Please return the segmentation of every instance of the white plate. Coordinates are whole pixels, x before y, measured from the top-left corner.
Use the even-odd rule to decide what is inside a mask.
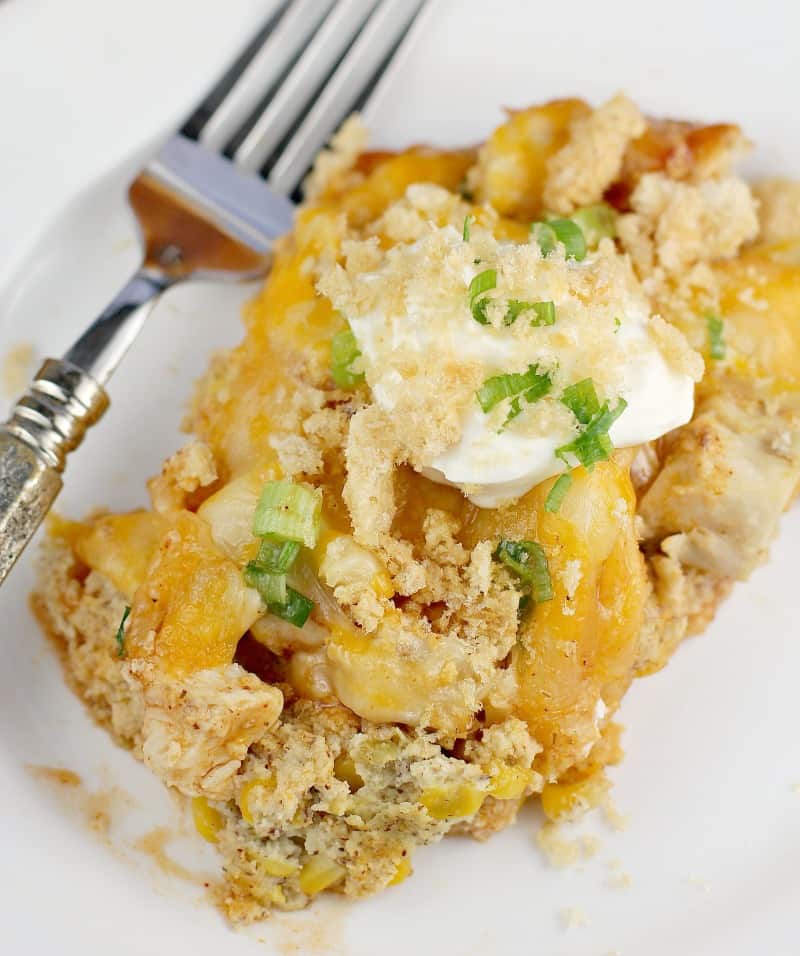
[[[26,609],[33,574],[29,554],[0,593],[3,665],[0,669],[0,906],[4,951],[15,954],[104,954],[219,953],[476,954],[672,956],[676,953],[734,956],[798,953],[800,889],[800,738],[797,733],[800,644],[796,617],[800,514],[789,513],[769,564],[736,590],[705,637],[687,642],[665,671],[637,683],[622,706],[627,760],[613,773],[615,801],[630,821],[621,833],[594,821],[600,851],[578,867],[555,871],[542,862],[533,842],[539,822],[532,810],[486,846],[455,838],[417,855],[413,880],[363,903],[328,901],[306,913],[280,917],[236,935],[204,900],[202,888],[164,873],[133,845],[143,833],[180,817],[159,783],[93,725],[61,681],[60,671]],[[0,102],[4,148],[0,160],[0,275],[0,356],[12,343],[31,341],[39,355],[57,351],[107,297],[134,257],[125,217],[108,209],[121,190],[120,164],[173,124],[261,15],[264,3],[230,0],[224,4],[130,0],[31,3],[0,5]],[[519,106],[555,95],[584,95],[597,100],[622,87],[652,113],[740,121],[759,147],[752,169],[800,173],[800,134],[789,93],[800,85],[796,53],[797,17],[783,1],[746,5],[675,2],[652,9],[641,3],[539,4],[477,0],[433,0],[432,9],[370,111],[377,142],[395,146],[418,140],[449,144],[480,139],[500,117],[499,105]],[[213,347],[237,341],[240,292],[194,287],[170,294],[112,383],[113,407],[71,463],[59,509],[74,516],[99,503],[127,509],[143,502],[143,481],[177,443],[181,403]],[[167,849],[197,873],[214,873],[215,854],[197,840],[182,838]],[[68,767],[84,777],[85,788],[60,788],[31,774],[25,764]],[[101,807],[103,793],[113,822],[105,842],[88,828],[85,814]],[[8,279],[32,246],[26,281]],[[101,177],[105,187],[75,198],[81,187]],[[58,227],[41,233],[60,209]]]

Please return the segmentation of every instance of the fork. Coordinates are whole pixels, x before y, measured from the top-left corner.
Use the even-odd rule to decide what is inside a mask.
[[[165,289],[190,279],[246,281],[267,273],[273,241],[290,228],[298,189],[314,157],[347,114],[363,105],[427,0],[280,0],[272,17],[182,128],[132,182],[127,197],[139,223],[143,262],[127,284],[60,359],[48,358],[0,431],[0,584],[5,578],[59,494],[67,455],[80,445],[88,428],[99,420],[110,403],[104,387]]]

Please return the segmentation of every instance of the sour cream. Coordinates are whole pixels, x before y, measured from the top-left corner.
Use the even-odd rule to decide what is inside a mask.
[[[648,301],[625,259],[608,246],[603,253],[592,253],[582,262],[545,260],[518,243],[498,242],[482,260],[469,251],[440,279],[434,293],[429,285],[401,279],[392,263],[360,277],[362,282],[405,292],[404,297],[392,296],[392,308],[385,308],[381,298],[366,312],[348,316],[375,401],[390,414],[413,383],[404,376],[404,366],[429,367],[437,355],[482,368],[485,379],[500,374],[524,372],[530,365],[552,370],[553,392],[536,404],[522,403],[522,412],[505,427],[509,400],[487,415],[475,397],[464,406],[460,439],[422,464],[421,471],[433,480],[457,486],[479,507],[493,508],[515,499],[567,467],[554,452],[577,436],[581,426],[559,400],[564,386],[592,377],[600,397],[614,407],[621,396],[628,404],[608,433],[615,447],[626,448],[653,440],[691,420],[694,403],[694,379],[667,351],[651,320]],[[534,327],[524,311],[511,327],[497,321],[482,325],[473,318],[467,293],[471,279],[489,264],[497,269],[497,287],[491,297],[499,296],[504,282],[506,298],[555,302],[556,320],[552,326]],[[424,270],[426,262],[424,240],[407,246],[403,255]],[[457,257],[464,243],[448,226],[437,238]]]

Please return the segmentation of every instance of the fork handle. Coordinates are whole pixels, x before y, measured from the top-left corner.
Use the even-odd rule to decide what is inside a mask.
[[[80,444],[87,429],[101,417],[108,405],[108,398],[104,389],[84,371],[66,360],[47,359],[41,367],[27,393],[17,403],[8,421],[0,427],[0,584],[2,582],[51,507],[62,486],[61,476],[67,454]]]

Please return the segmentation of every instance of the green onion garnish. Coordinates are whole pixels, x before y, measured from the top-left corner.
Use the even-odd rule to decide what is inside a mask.
[[[468,293],[471,301],[484,292],[494,289],[496,285],[497,274],[495,269],[487,269],[474,276],[469,285]]]
[[[559,511],[564,498],[572,483],[573,479],[572,474],[568,472],[561,475],[554,484],[550,490],[545,501],[544,510],[547,512],[554,513]]]
[[[537,604],[553,599],[553,592],[547,559],[542,547],[537,542],[524,540],[516,541],[501,539],[493,556],[511,570],[530,590],[531,597]]]
[[[314,602],[291,587],[287,587],[287,596],[285,602],[280,603],[268,604],[268,611],[299,628],[305,624],[314,606]]]
[[[566,258],[571,258],[579,261],[585,258],[587,250],[587,243],[580,226],[571,219],[562,218],[549,220],[545,222],[536,222],[531,225],[531,233],[538,243],[543,257],[547,256],[555,247],[557,241],[564,245]]]
[[[297,542],[311,548],[316,544],[319,527],[322,498],[321,490],[286,480],[272,480],[264,485],[254,516],[253,533],[259,537],[267,535],[274,538]]]
[[[531,319],[531,325],[536,326],[550,326],[555,324],[556,315],[555,306],[552,301],[534,302],[532,306],[536,317]]]
[[[539,302],[531,302],[511,299],[508,303],[507,310],[504,320],[505,325],[512,325],[523,311],[531,310],[535,313],[535,317],[531,319],[531,325],[538,326],[551,325],[555,324],[555,307],[553,301]]]
[[[273,604],[284,604],[287,600],[287,593],[286,574],[272,571],[268,569],[256,561],[251,561],[245,566],[244,577],[247,585],[256,589],[267,607]]]
[[[471,304],[471,309],[472,315],[476,322],[482,325],[489,325],[489,319],[486,314],[486,309],[490,302],[489,297],[485,297],[475,300]]]
[[[565,388],[560,401],[570,409],[581,424],[588,425],[591,420],[600,410],[600,405],[592,379],[587,378]]]
[[[276,541],[265,538],[262,542],[255,562],[266,570],[274,573],[285,574],[290,570],[300,551],[301,545],[294,541]]]
[[[579,225],[571,219],[557,219],[548,221],[548,224],[555,234],[558,240],[564,245],[566,258],[571,258],[580,261],[584,259],[587,251],[587,244],[583,233]]]
[[[487,413],[505,398],[515,398],[521,394],[529,402],[534,402],[548,393],[552,385],[551,377],[545,373],[539,373],[536,365],[530,365],[526,373],[511,373],[489,377],[475,393],[483,411]]]
[[[495,269],[487,269],[474,276],[470,283],[468,291],[470,299],[470,306],[473,317],[479,324],[485,325],[490,324],[485,312],[490,300],[486,297],[478,298],[483,293],[495,288],[497,276]]]
[[[538,244],[540,248],[542,256],[546,258],[555,247],[557,239],[556,234],[549,224],[545,222],[534,222],[530,228],[531,234]]]
[[[619,330],[622,324],[622,323],[619,317],[615,317],[614,322],[615,326],[614,333],[615,335]]]
[[[613,238],[617,231],[617,213],[608,203],[599,203],[579,208],[569,218],[579,226],[589,247],[593,248],[597,246],[602,238]]]
[[[345,389],[351,389],[364,381],[364,373],[354,373],[350,367],[355,359],[361,355],[355,336],[351,329],[347,328],[335,334],[331,339],[330,354],[330,366],[332,376],[337,387]]]
[[[556,449],[555,455],[570,466],[569,454],[573,455],[584,468],[591,469],[596,462],[607,460],[611,455],[614,448],[608,433],[611,426],[627,407],[627,402],[621,396],[617,405],[612,411],[607,401],[581,433],[571,442]]]
[[[711,358],[717,360],[724,359],[726,355],[726,345],[724,337],[724,324],[722,319],[710,313],[707,317],[707,323],[710,346],[709,354]]]
[[[117,647],[117,656],[123,659],[126,655],[125,643],[124,639],[125,637],[124,626],[131,612],[131,606],[125,606],[120,623],[115,636]]]
[[[504,324],[508,326],[512,325],[516,320],[521,312],[532,308],[534,303],[518,300],[509,300],[505,317],[504,318]]]
[[[462,234],[463,242],[470,242],[470,227],[475,218],[473,215],[469,214],[464,219]]]

